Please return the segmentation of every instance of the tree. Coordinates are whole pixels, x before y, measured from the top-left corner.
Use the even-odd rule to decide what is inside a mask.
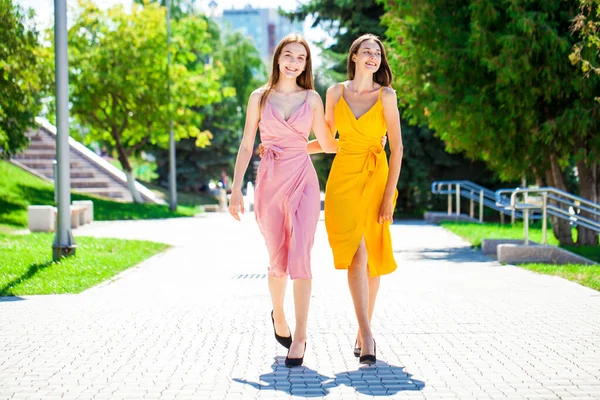
[[[69,56],[72,114],[80,124],[91,129],[85,139],[107,144],[115,149],[123,169],[127,175],[130,189],[135,200],[142,201],[134,186],[135,179],[129,158],[148,146],[167,147],[169,142],[168,123],[170,114],[174,122],[175,139],[194,138],[197,146],[204,147],[210,143],[211,133],[199,130],[204,116],[195,111],[200,107],[220,101],[224,97],[232,95],[231,90],[222,90],[220,80],[225,72],[220,65],[208,63],[200,55],[208,54],[214,50],[215,41],[209,36],[206,20],[197,16],[188,16],[172,23],[172,64],[170,68],[170,91],[167,84],[166,10],[157,4],[149,4],[143,7],[133,4],[131,14],[126,13],[121,5],[103,12],[90,2],[80,2],[81,9],[69,31]]]
[[[50,69],[48,49],[44,49],[38,42],[38,32],[34,29],[32,21],[33,11],[25,13],[22,8],[15,4],[10,0],[0,0],[0,158],[7,158],[27,146],[28,142],[24,132],[35,125],[35,118],[41,110],[44,91],[50,79]]]
[[[223,66],[225,72],[220,82],[226,86],[235,89],[235,96],[225,98],[220,102],[201,107],[199,111],[205,116],[201,129],[210,131],[212,135],[211,146],[206,148],[199,148],[195,146],[188,140],[182,140],[177,147],[177,155],[178,170],[177,180],[180,187],[186,190],[195,190],[212,180],[219,180],[223,171],[229,175],[233,168],[243,129],[245,118],[245,112],[249,96],[253,90],[264,84],[265,80],[265,73],[263,64],[258,51],[249,39],[238,32],[226,32],[220,36],[215,52],[212,56],[215,63]],[[166,181],[168,174],[168,164],[159,162],[159,173],[161,181]],[[157,158],[162,159],[161,152]]]
[[[579,34],[581,42],[574,45],[572,54],[570,56],[571,61],[574,65],[581,64],[581,68],[586,77],[597,80],[600,73],[600,0],[580,0],[580,8],[581,12],[576,18],[572,27],[574,32]],[[579,176],[583,190],[583,195],[598,203],[600,199],[600,166],[594,154],[584,152],[577,160]],[[598,235],[587,229],[578,228],[578,241],[585,243],[597,243]],[[578,116],[573,115],[567,123],[573,121],[578,122]],[[600,96],[596,96],[596,101],[600,102]],[[598,118],[597,112],[593,117]],[[596,132],[595,139],[598,136]],[[589,217],[589,214],[583,213]]]
[[[572,3],[559,0],[545,1],[465,0],[458,1],[440,0],[385,1],[387,34],[394,53],[392,63],[407,112],[413,122],[425,123],[436,130],[451,151],[463,151],[470,157],[483,160],[504,179],[517,179],[523,176],[566,190],[564,170],[572,160],[576,161],[580,177],[588,174],[590,160],[598,159],[599,141],[594,135],[598,128],[598,106],[594,105],[592,93],[597,90],[597,82],[583,82],[567,60],[573,41],[569,28],[576,11]],[[554,221],[553,228],[562,244],[573,243],[568,222]],[[580,178],[580,195],[593,199],[587,189]],[[579,244],[586,244],[585,235],[580,235]]]
[[[596,74],[600,74],[600,64],[598,64],[598,57],[600,50],[600,0],[580,0],[580,14],[576,17],[572,28],[575,33],[579,34],[581,41],[574,46],[572,54],[570,55],[571,61],[575,64],[581,63],[581,67],[583,71],[587,75],[591,72]],[[596,99],[600,102],[600,97]]]

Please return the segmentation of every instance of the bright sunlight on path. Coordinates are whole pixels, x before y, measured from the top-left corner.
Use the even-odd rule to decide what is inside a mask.
[[[344,272],[334,270],[323,222],[319,222],[313,255],[313,290],[305,366],[290,370],[283,366],[284,351],[274,340],[269,314],[271,310],[266,277],[267,254],[252,213],[239,223],[225,215],[206,215],[195,218],[150,221],[102,222],[77,229],[76,235],[144,239],[173,244],[172,248],[121,274],[116,279],[79,294],[1,299],[0,304],[0,399],[159,399],[234,399],[308,397],[346,399],[390,395],[395,398],[428,399],[600,399],[600,293],[556,277],[535,274],[513,266],[503,266],[469,248],[469,244],[443,228],[419,222],[401,222],[391,227],[399,270],[383,279],[373,322],[377,348],[377,366],[361,368],[351,352],[357,328]],[[289,323],[293,330],[292,292],[289,284],[286,306]]]

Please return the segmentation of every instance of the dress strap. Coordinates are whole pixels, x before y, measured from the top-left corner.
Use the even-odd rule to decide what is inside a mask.
[[[310,90],[308,89],[306,89],[305,92],[306,92],[305,95],[305,101],[307,100],[308,96]]]
[[[378,101],[379,100],[381,100],[384,87],[385,86],[382,86],[379,91]]]

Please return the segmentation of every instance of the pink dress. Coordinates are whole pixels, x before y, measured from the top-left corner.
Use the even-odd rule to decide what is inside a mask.
[[[317,176],[307,151],[307,143],[312,124],[312,111],[306,100],[286,121],[266,99],[259,124],[260,136],[265,151],[258,169],[255,193],[255,214],[258,225],[264,237],[270,258],[269,275],[276,277],[290,275],[291,279],[312,279],[310,260],[312,246],[320,211],[320,192]]]

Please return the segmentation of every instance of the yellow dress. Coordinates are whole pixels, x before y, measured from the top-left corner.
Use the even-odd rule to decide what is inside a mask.
[[[387,181],[389,169],[386,154],[381,145],[381,140],[387,131],[381,100],[383,87],[380,91],[378,101],[364,114],[357,119],[344,99],[344,87],[342,83],[342,94],[334,109],[334,114],[340,147],[332,165],[326,188],[325,203],[325,221],[329,242],[333,252],[335,268],[344,270],[349,267],[363,236],[365,240],[368,257],[368,265],[370,276],[378,276],[390,273],[397,268],[392,249],[389,222],[378,224],[379,210]],[[394,206],[397,198],[397,190],[394,196]]]

